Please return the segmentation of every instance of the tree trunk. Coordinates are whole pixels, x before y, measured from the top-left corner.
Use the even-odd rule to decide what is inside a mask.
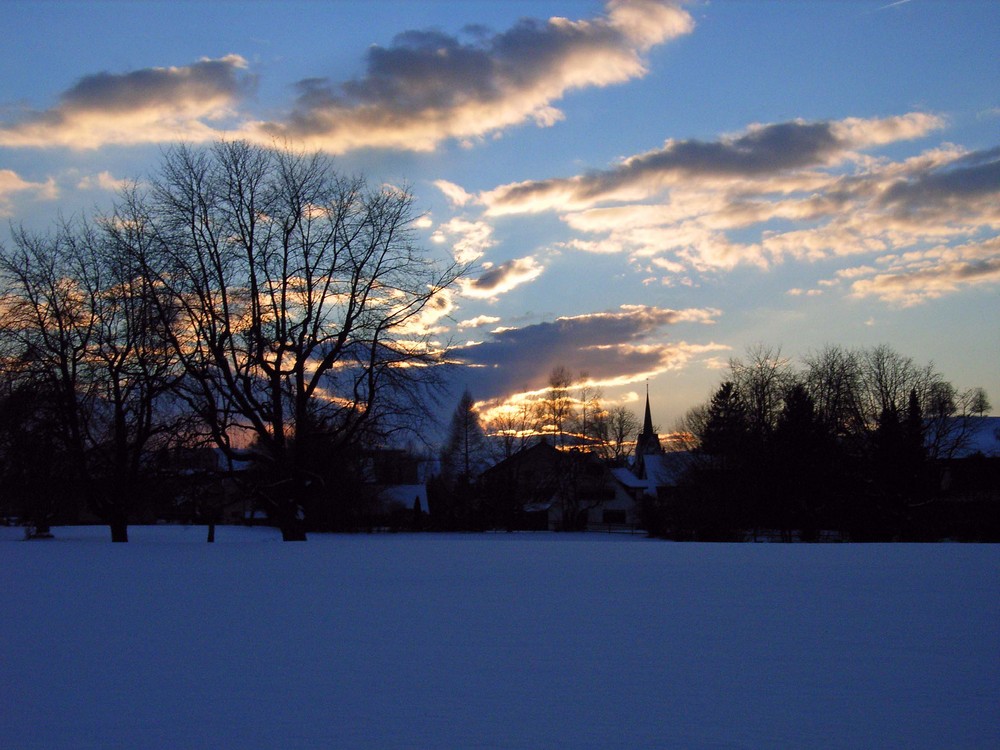
[[[290,542],[306,541],[306,528],[304,520],[299,517],[298,508],[297,504],[285,501],[280,505],[276,519],[281,532],[283,541]]]
[[[282,540],[286,542],[303,542],[307,540],[305,527],[302,521],[296,518],[284,519],[279,525],[282,536]]]
[[[122,515],[117,515],[110,520],[109,524],[113,543],[123,543],[128,542],[127,523],[127,519]]]

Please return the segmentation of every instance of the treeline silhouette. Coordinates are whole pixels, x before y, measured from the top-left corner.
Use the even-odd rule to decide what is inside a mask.
[[[441,297],[465,269],[431,262],[414,244],[412,199],[406,189],[339,174],[326,156],[270,149],[235,140],[204,148],[174,147],[165,152],[158,170],[146,181],[122,189],[111,212],[60,224],[45,235],[14,226],[12,246],[0,248],[0,499],[6,512],[27,518],[42,534],[51,520],[73,516],[80,506],[109,526],[113,541],[126,541],[129,519],[147,517],[182,476],[191,501],[213,519],[230,489],[191,486],[199,468],[178,466],[175,457],[208,450],[222,455],[224,464],[251,462],[254,472],[229,474],[277,526],[286,540],[304,540],[310,516],[329,522],[352,503],[359,456],[372,446],[390,444],[406,431],[419,432],[440,385],[443,351],[431,340],[432,322],[448,309]]]
[[[818,540],[825,533],[851,541],[995,540],[1000,538],[1000,467],[996,458],[969,456],[971,435],[991,407],[981,387],[960,393],[930,365],[921,367],[885,345],[857,351],[831,346],[808,358],[799,372],[775,348],[753,347],[746,358],[732,360],[727,377],[707,403],[689,412],[684,424],[696,440],[690,468],[669,495],[646,503],[646,524],[652,534],[681,539],[736,540],[777,534],[782,539]]]
[[[128,523],[168,518],[217,522],[242,501],[241,518],[261,513],[289,540],[304,540],[307,530],[357,529],[375,525],[381,512],[372,485],[419,483],[412,452],[386,449],[431,431],[449,361],[434,336],[435,323],[450,308],[443,295],[467,269],[432,262],[414,245],[412,200],[406,190],[339,174],[325,156],[267,149],[238,141],[169,149],[149,181],[124,188],[110,212],[59,224],[44,235],[13,226],[11,247],[0,247],[0,511],[45,534],[51,523],[89,518],[108,524],[113,541],[127,541]],[[997,538],[997,459],[983,460],[961,502],[949,502],[944,485],[974,421],[991,409],[981,388],[960,393],[936,371],[882,346],[856,351],[832,346],[808,358],[798,372],[777,350],[757,346],[737,360],[709,402],[689,412],[682,430],[691,436],[689,471],[642,502],[643,524],[651,534],[687,539],[735,539],[775,531],[787,539],[815,539],[828,530],[848,539]],[[544,398],[496,415],[486,431],[468,393],[453,415],[426,509],[409,497],[393,523],[438,528],[481,528],[504,523],[532,498],[559,491],[564,528],[575,528],[607,498],[608,466],[623,467],[639,423],[625,407],[606,408],[584,374],[576,384],[564,367],[554,369]],[[535,454],[551,468],[544,487],[516,486],[501,478],[485,489],[479,477],[546,434],[554,450]]]

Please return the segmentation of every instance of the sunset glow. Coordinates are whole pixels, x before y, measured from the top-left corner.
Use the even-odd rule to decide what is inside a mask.
[[[634,401],[636,384],[647,382],[663,433],[717,385],[720,367],[756,343],[774,345],[794,361],[829,344],[852,348],[887,343],[920,362],[931,362],[960,389],[982,385],[996,403],[1000,395],[1000,8],[995,2],[913,2],[741,3],[657,0],[533,0],[505,3],[479,1],[189,4],[182,14],[166,3],[7,3],[0,105],[0,217],[42,232],[59,219],[108,210],[118,189],[146,178],[166,145],[236,139],[333,153],[342,172],[413,191],[413,242],[429,256],[471,265],[466,279],[408,324],[415,335],[430,333],[463,367],[455,381],[456,394],[467,387],[486,415],[544,390],[548,373],[557,365],[587,376],[611,404]]]

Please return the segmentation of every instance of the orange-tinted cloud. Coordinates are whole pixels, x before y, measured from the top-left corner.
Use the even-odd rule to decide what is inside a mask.
[[[928,250],[889,256],[879,259],[879,269],[868,266],[844,270],[837,275],[842,279],[850,280],[850,294],[856,298],[875,297],[885,302],[902,307],[909,307],[977,286],[1000,283],[1000,236],[980,242],[973,242],[955,246],[939,246]]]
[[[490,399],[529,389],[544,387],[549,373],[554,366],[563,365],[573,372],[587,371],[591,383],[601,386],[616,386],[641,381],[673,368],[681,367],[695,357],[727,348],[717,344],[663,343],[660,338],[664,328],[689,323],[702,325],[713,323],[721,313],[717,310],[696,308],[677,310],[641,305],[626,305],[613,312],[603,312],[558,318],[554,321],[494,330],[485,341],[457,348],[451,354],[468,368],[462,373],[479,399]]]
[[[558,210],[563,221],[579,235],[560,244],[565,249],[625,254],[649,274],[666,272],[662,283],[689,279],[688,274],[751,265],[766,268],[791,260],[810,261],[843,256],[880,255],[961,244],[968,252],[980,239],[1000,232],[1000,147],[973,152],[948,143],[897,161],[868,154],[863,150],[924,136],[945,125],[944,118],[917,112],[894,117],[810,123],[799,121],[749,127],[741,134],[720,137],[717,141],[668,141],[663,148],[630,157],[611,167],[566,178],[514,183],[480,194],[477,199],[491,215]],[[927,269],[902,269],[856,280],[851,294],[910,304],[975,284],[993,283],[996,278],[991,260],[954,259]]]
[[[220,133],[213,123],[231,114],[238,103],[255,85],[254,77],[246,73],[247,62],[236,54],[216,59],[206,58],[187,66],[146,68],[121,74],[104,72],[85,76],[61,95],[57,105],[49,110],[24,112],[17,121],[0,123],[0,147],[66,147],[76,149],[91,149],[110,144],[154,143],[180,140],[203,141],[215,139]]]
[[[476,139],[528,122],[545,128],[563,117],[553,104],[571,90],[622,83],[646,74],[643,54],[652,47],[693,30],[693,19],[676,3],[663,0],[612,0],[601,17],[576,21],[556,16],[546,21],[524,19],[506,31],[491,34],[477,27],[463,39],[437,31],[408,31],[397,35],[389,47],[374,46],[367,52],[366,71],[360,78],[339,82],[320,77],[299,81],[297,102],[287,119],[255,123],[245,131],[263,139],[278,137],[335,153],[368,147],[428,151],[447,139]]]
[[[731,188],[735,181],[769,180],[769,190],[799,189],[800,171],[840,163],[857,149],[920,136],[943,126],[942,118],[922,113],[912,113],[904,116],[870,120],[853,118],[842,121],[805,122],[800,120],[764,125],[753,125],[741,134],[712,141],[670,139],[660,148],[630,157],[608,169],[571,177],[517,183],[501,186],[480,196],[491,214],[535,212],[549,210],[582,210],[602,203],[638,201],[678,186],[690,186],[692,182],[704,188]],[[781,176],[788,174],[795,178],[790,185],[781,186]]]

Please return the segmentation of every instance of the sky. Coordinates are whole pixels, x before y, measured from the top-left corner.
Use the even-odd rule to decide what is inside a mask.
[[[329,2],[58,2],[7,0],[0,58],[0,239],[7,245],[10,224],[45,232],[58,219],[106,210],[123,182],[152,174],[166,145],[240,138],[328,152],[340,170],[413,191],[417,237],[429,255],[472,263],[470,275],[451,293],[434,332],[466,365],[456,379],[485,405],[545,387],[551,369],[562,366],[600,387],[609,403],[623,401],[639,410],[648,385],[654,419],[664,432],[717,388],[729,360],[762,343],[795,362],[828,345],[855,348],[886,344],[921,364],[931,363],[960,390],[980,385],[1000,405],[1000,3],[984,0],[826,0],[777,2],[617,0],[333,0]]]

